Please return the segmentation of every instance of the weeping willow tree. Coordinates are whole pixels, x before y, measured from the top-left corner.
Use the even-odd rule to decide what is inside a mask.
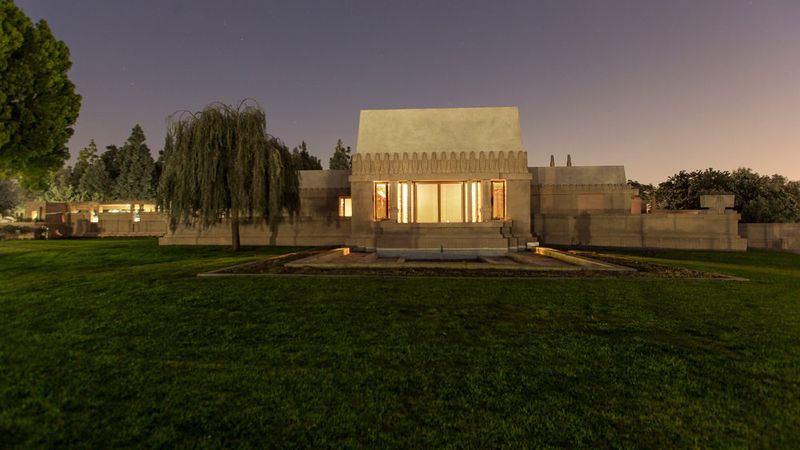
[[[168,213],[170,230],[174,231],[178,225],[207,228],[225,219],[230,223],[232,248],[237,251],[240,245],[239,226],[241,220],[265,219],[274,231],[285,208],[291,218],[299,209],[298,173],[293,166],[290,152],[277,138],[267,135],[265,114],[259,106],[243,102],[237,106],[215,103],[196,113],[185,112],[170,117],[164,148],[164,167],[159,183],[157,196],[160,207]]]

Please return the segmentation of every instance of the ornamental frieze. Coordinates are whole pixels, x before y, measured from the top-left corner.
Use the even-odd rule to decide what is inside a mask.
[[[352,175],[404,174],[423,174],[474,173],[482,173],[491,172],[528,174],[528,168],[527,153],[523,151],[485,151],[479,152],[431,152],[408,153],[406,152],[354,154],[352,160]]]

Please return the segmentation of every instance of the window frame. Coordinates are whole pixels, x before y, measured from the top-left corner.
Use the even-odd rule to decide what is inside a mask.
[[[352,196],[338,196],[338,210],[339,212],[338,217],[352,217]],[[350,213],[351,214],[347,215],[347,203],[348,199],[350,203]]]
[[[507,220],[508,215],[507,212],[508,201],[507,188],[507,184],[506,180],[502,179],[491,179],[490,182],[490,190],[491,212],[492,220]],[[502,217],[496,216],[495,211],[495,183],[502,183],[503,206]]]
[[[391,220],[391,204],[390,187],[391,183],[388,181],[374,181],[373,184],[373,204],[372,211],[373,221],[379,222]],[[385,217],[379,218],[377,217],[378,207],[377,199],[378,199],[378,185],[384,185],[386,194]]]

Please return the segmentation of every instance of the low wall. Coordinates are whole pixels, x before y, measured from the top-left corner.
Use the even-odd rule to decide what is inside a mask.
[[[318,218],[302,217],[291,221],[284,219],[273,233],[264,221],[240,224],[240,245],[293,245],[308,246],[331,245],[343,245],[350,232],[350,218],[344,217]],[[180,226],[173,232],[169,232],[159,239],[159,245],[231,245],[231,233],[230,226],[226,220],[219,224],[205,229]]]
[[[740,237],[738,233],[738,223],[739,215],[731,211],[724,214],[713,214],[708,211],[683,211],[679,212],[661,212],[653,214],[600,214],[566,215],[538,214],[534,215],[534,231],[543,244],[613,247],[745,251],[747,247],[747,240]]]
[[[139,221],[134,221],[134,213],[97,213],[98,222],[91,222],[91,213],[69,213],[68,222],[71,227],[71,236],[76,237],[161,237],[167,232],[167,220],[165,214],[153,212],[138,212]]]
[[[800,223],[739,223],[739,233],[748,239],[748,248],[786,251],[800,253]]]

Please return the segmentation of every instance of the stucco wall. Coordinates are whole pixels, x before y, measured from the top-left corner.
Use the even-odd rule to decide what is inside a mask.
[[[519,151],[523,150],[519,120],[518,107],[482,107],[480,108],[449,108],[362,110],[360,114],[357,147],[357,153],[364,154],[370,153],[413,152],[427,153],[442,152]]]
[[[745,251],[747,247],[747,240],[738,236],[738,213],[711,214],[707,211],[693,211],[691,212],[662,212],[654,214],[584,214],[580,215],[558,214],[535,214],[533,219],[535,233],[543,244],[641,248],[661,248]]]
[[[739,223],[739,231],[742,236],[747,238],[748,244],[748,248],[761,249],[765,249],[800,253],[800,223]]]
[[[301,245],[306,246],[329,245],[343,245],[346,238],[350,233],[350,219],[337,217],[328,219],[318,218],[299,218],[292,222],[287,219],[281,222],[275,231],[270,230],[269,225],[260,220],[252,223],[241,223],[240,228],[240,245]],[[206,229],[185,227],[181,226],[174,232],[170,232],[158,240],[160,245],[231,245],[231,230],[228,222],[224,221],[217,225]]]
[[[579,214],[622,213],[631,211],[631,201],[634,191],[627,185],[624,166],[560,166],[558,167],[530,167],[531,179],[531,210],[536,214]]]
[[[158,237],[164,235],[167,231],[167,221],[165,213],[143,212],[139,214],[139,221],[134,221],[133,213],[97,213],[98,222],[91,222],[91,213],[67,213],[67,220],[71,230],[71,237],[111,237],[144,236]]]
[[[240,224],[240,241],[242,245],[343,245],[350,232],[350,218],[338,217],[338,201],[340,196],[349,196],[351,191],[348,179],[350,171],[342,170],[310,170],[300,172],[300,210],[297,217],[292,220],[284,218],[274,232],[261,220]],[[173,232],[168,232],[158,241],[162,245],[230,245],[231,239],[230,226],[226,220],[217,225],[206,229],[180,226]]]

